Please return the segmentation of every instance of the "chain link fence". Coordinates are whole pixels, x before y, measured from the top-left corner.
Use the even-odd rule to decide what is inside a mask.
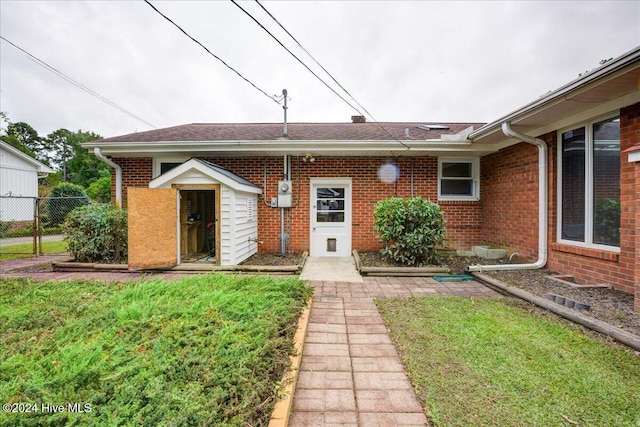
[[[85,197],[40,197],[0,196],[0,254],[65,255],[67,251],[67,247],[62,230],[62,225],[67,215],[76,208],[88,204],[89,200]]]

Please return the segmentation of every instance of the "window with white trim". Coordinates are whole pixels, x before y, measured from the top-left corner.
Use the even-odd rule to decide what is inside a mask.
[[[559,132],[558,157],[558,240],[567,243],[583,246],[618,248],[620,240],[620,126],[619,115],[585,123]]]
[[[439,158],[438,163],[438,200],[479,200],[479,162],[477,158],[471,159],[461,159],[455,158],[451,159],[443,158]]]
[[[153,177],[154,179],[163,174],[187,161],[190,158],[181,156],[179,157],[153,157]]]

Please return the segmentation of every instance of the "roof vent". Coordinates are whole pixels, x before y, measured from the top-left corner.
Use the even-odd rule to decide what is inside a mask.
[[[365,116],[359,115],[353,115],[355,116],[351,116],[352,123],[366,123],[366,119]]]
[[[420,123],[417,127],[423,130],[428,130],[426,131],[433,130],[450,130],[450,127],[445,125],[436,124],[432,124],[426,123],[428,124],[424,124]]]

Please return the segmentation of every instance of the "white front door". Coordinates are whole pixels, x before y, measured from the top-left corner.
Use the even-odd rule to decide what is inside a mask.
[[[310,236],[310,256],[351,256],[351,178],[345,179],[311,179]]]

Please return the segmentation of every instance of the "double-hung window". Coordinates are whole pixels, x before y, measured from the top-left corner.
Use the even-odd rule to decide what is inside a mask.
[[[439,158],[438,163],[438,200],[479,200],[479,187],[478,183],[479,171],[479,164],[478,159],[458,159],[454,158],[450,159],[443,158]]]
[[[620,235],[620,124],[619,117],[615,116],[589,122],[559,132],[558,161],[558,240],[567,243],[585,246],[604,246],[610,249],[619,247]]]

